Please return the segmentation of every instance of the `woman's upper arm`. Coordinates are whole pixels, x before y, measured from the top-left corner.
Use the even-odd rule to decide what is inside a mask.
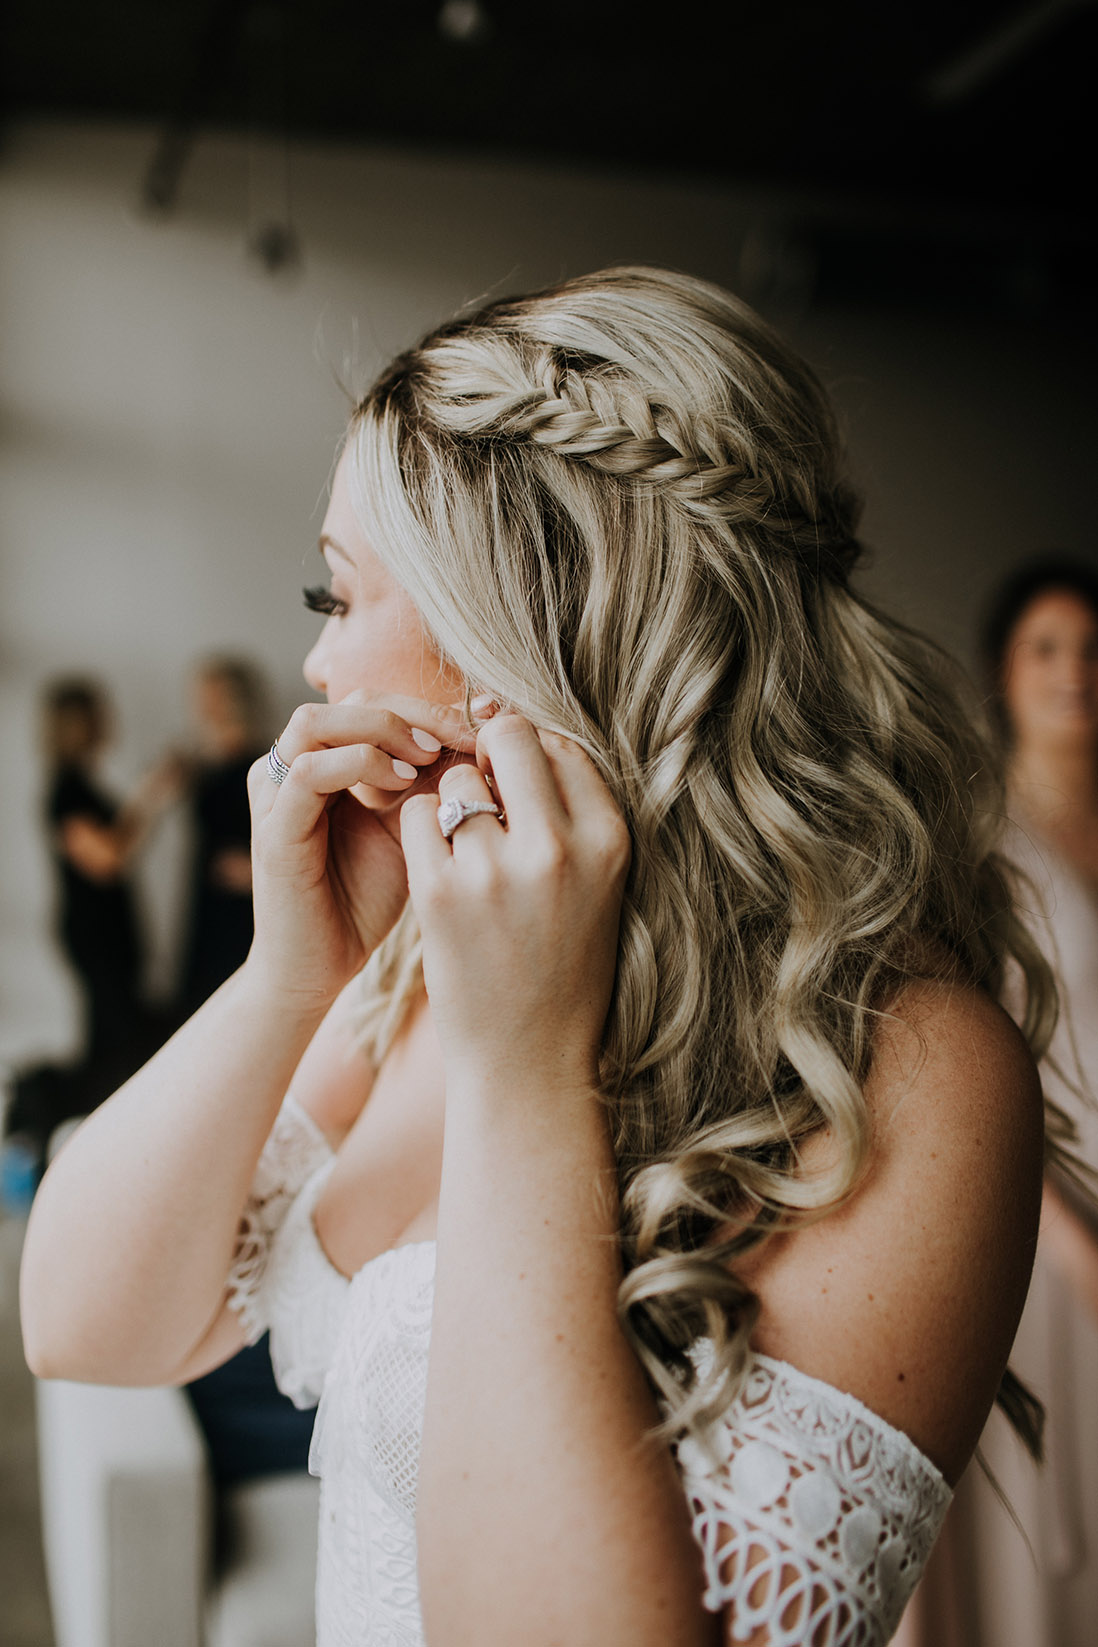
[[[701,1449],[692,1437],[678,1451],[707,1575],[707,1605],[722,1607],[727,1641],[770,1647],[777,1619],[809,1647],[829,1639],[839,1617],[865,1619],[869,1640],[887,1639],[930,1551],[956,1482],[979,1436],[1005,1366],[1028,1284],[1040,1206],[1044,1119],[1035,1067],[1016,1029],[989,999],[976,991],[921,984],[908,990],[882,1025],[866,1090],[871,1154],[865,1178],[844,1206],[792,1234],[773,1238],[737,1268],[760,1302],[748,1379]],[[830,1141],[820,1136],[806,1152],[806,1167],[826,1158]]]
[[[911,986],[881,1027],[866,1090],[870,1119],[870,1160],[865,1179],[844,1207],[792,1235],[775,1238],[739,1270],[761,1301],[754,1346],[851,1394],[912,1440],[954,1482],[976,1444],[1006,1363],[1028,1286],[1039,1218],[1043,1153],[1043,1114],[1036,1068],[1015,1026],[982,991],[937,985]]]
[[[226,1298],[205,1335],[194,1347],[177,1369],[172,1382],[179,1384],[189,1383],[222,1365],[245,1347],[249,1339],[239,1315]]]

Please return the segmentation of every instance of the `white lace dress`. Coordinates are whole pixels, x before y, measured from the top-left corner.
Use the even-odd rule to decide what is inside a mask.
[[[425,1402],[434,1282],[434,1243],[402,1245],[369,1262],[349,1281],[331,1267],[317,1240],[311,1215],[334,1158],[312,1122],[289,1103],[284,1107],[260,1162],[229,1292],[252,1340],[270,1328],[272,1360],[280,1387],[301,1407],[320,1400],[309,1465],[321,1481],[317,1595],[318,1647],[425,1647],[418,1602],[415,1521],[416,1481]],[[756,1354],[740,1397],[708,1434],[681,1442],[678,1461],[704,1560],[707,1608],[727,1611],[729,1639],[745,1640],[765,1625],[773,1647],[876,1647],[890,1638],[937,1534],[951,1494],[941,1475],[909,1440],[855,1400],[781,1362]]]

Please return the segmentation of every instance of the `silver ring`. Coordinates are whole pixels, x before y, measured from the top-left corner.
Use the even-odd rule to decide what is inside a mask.
[[[276,739],[272,745],[267,757],[267,769],[269,778],[277,785],[281,785],[289,775],[290,769],[280,756]]]
[[[440,830],[445,839],[450,840],[457,829],[471,817],[479,815],[491,815],[502,820],[502,810],[496,803],[484,801],[468,802],[455,799],[447,799],[440,804],[437,810],[437,817]]]

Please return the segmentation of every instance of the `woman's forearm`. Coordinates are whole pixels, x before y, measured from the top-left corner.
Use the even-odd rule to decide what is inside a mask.
[[[274,783],[266,762],[255,762],[248,776],[253,828],[255,938],[247,962],[153,1060],[78,1130],[52,1167],[37,1195],[25,1251],[22,1306],[27,1360],[41,1374],[97,1381],[156,1384],[187,1375],[219,1314],[240,1217],[262,1147],[299,1059],[335,1000],[397,920],[408,895],[401,848],[379,817],[444,747],[465,747],[471,739],[460,710],[402,699],[300,706],[279,738],[283,770]]]
[[[627,1641],[631,1647],[693,1647],[716,1640],[717,1623],[701,1610],[702,1575],[683,1494],[668,1448],[647,1436],[659,1415],[646,1381],[616,1321],[615,1300],[620,1272],[614,1173],[601,1105],[590,1091],[555,1093],[532,1077],[515,1076],[509,1091],[448,1091],[436,1299],[419,1495],[420,1574],[426,1636],[432,1647],[472,1647],[490,1641],[596,1647]]]
[[[256,1164],[290,1078],[326,1009],[317,1001],[288,1002],[277,998],[244,965],[134,1077],[83,1123],[51,1165],[35,1198],[25,1243],[21,1286],[25,1350],[31,1369],[43,1376],[135,1384],[171,1382],[205,1335],[220,1306],[240,1216]]]

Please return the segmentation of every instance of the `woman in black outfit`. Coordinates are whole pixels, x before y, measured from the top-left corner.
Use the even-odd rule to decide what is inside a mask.
[[[170,767],[162,764],[149,773],[129,800],[120,804],[101,784],[95,768],[110,731],[110,710],[104,690],[92,680],[66,677],[47,686],[44,697],[44,734],[49,771],[46,807],[50,843],[58,877],[57,930],[61,945],[79,980],[86,1007],[85,1055],[89,1071],[106,1078],[140,1062],[148,1052],[149,1024],[142,993],[143,950],[130,872],[134,856],[152,823],[174,796]]]

